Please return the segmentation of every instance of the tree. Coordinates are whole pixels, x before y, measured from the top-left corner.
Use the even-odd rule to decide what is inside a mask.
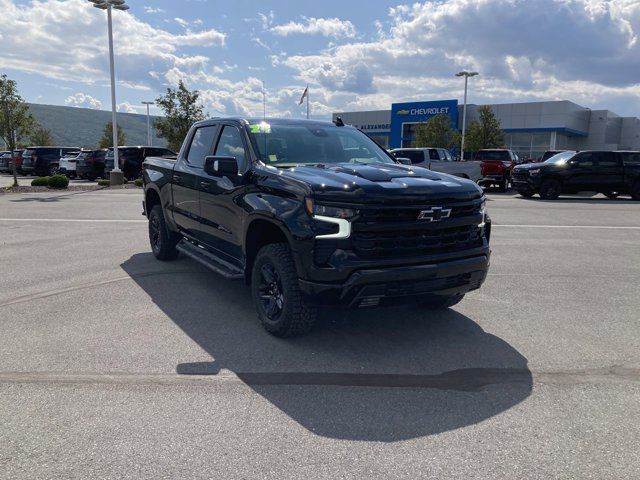
[[[478,111],[479,119],[472,122],[469,126],[466,136],[466,140],[465,150],[473,152],[486,148],[498,148],[504,146],[504,134],[500,122],[492,110],[489,106],[479,106]]]
[[[27,135],[34,123],[33,118],[29,112],[29,107],[20,96],[17,89],[17,84],[14,80],[10,80],[3,74],[0,78],[0,136],[9,150],[13,152],[16,148],[18,141]],[[15,162],[13,162],[13,170],[14,186],[18,187],[16,168]]]
[[[113,148],[113,124],[110,120],[105,126],[102,137],[99,142],[99,148]],[[126,145],[126,135],[123,129],[119,126],[117,126],[117,141],[119,146]]]
[[[459,146],[460,142],[460,132],[453,128],[451,124],[451,120],[450,116],[441,114],[430,118],[427,122],[419,124],[416,128],[416,147],[436,147],[450,149]]]
[[[168,148],[178,151],[192,124],[205,118],[203,111],[203,107],[199,102],[200,92],[196,90],[190,92],[182,80],[180,80],[177,89],[167,88],[166,94],[156,99],[156,104],[164,111],[164,118],[157,119],[154,123],[154,127],[158,130],[159,136],[167,140]]]
[[[31,144],[39,146],[46,146],[54,144],[53,136],[51,130],[48,129],[40,125],[38,125],[32,132],[29,137]]]

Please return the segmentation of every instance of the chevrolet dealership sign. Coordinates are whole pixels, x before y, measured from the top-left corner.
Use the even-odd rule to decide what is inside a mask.
[[[406,103],[398,103],[392,104],[391,117],[391,129],[389,141],[390,148],[398,148],[402,146],[402,140],[409,141],[412,139],[402,137],[403,133],[403,124],[413,124],[422,123],[437,115],[448,115],[451,119],[452,127],[458,129],[458,104],[457,100],[444,100],[442,101],[414,102]]]

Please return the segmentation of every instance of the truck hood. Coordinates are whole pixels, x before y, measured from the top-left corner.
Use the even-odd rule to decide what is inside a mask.
[[[296,167],[282,171],[282,175],[303,182],[312,190],[315,197],[335,201],[370,203],[394,199],[411,200],[411,197],[450,198],[470,199],[482,196],[483,192],[473,181],[433,171],[419,167],[391,164],[369,164],[339,163],[337,164]]]
[[[517,165],[514,169],[514,170],[519,171],[536,169],[540,169],[542,166],[547,167],[548,165],[549,164],[537,163],[527,163],[529,164],[525,164]]]

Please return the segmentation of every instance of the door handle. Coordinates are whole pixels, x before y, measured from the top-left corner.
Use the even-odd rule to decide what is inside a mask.
[[[181,176],[179,175],[174,174],[172,178],[172,181],[175,182],[180,182],[181,180]]]
[[[200,187],[204,189],[208,188],[209,187],[211,183],[206,181],[201,181],[200,183]]]

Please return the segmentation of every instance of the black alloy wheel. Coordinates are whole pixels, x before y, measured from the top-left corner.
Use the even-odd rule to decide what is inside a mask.
[[[261,305],[267,318],[271,321],[277,321],[280,317],[284,308],[285,300],[281,279],[275,267],[270,263],[265,263],[260,270],[259,291]]]
[[[540,197],[546,200],[553,200],[558,198],[561,192],[561,187],[560,183],[556,180],[551,179],[549,180],[545,180],[541,185],[539,191]]]

